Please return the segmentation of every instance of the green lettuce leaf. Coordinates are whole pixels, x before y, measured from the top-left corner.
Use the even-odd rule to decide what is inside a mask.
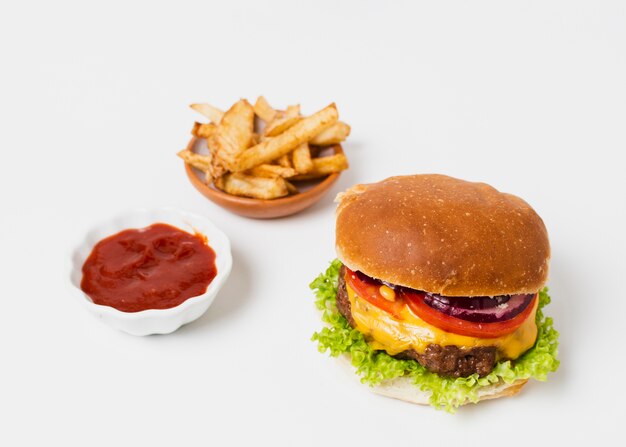
[[[383,351],[372,349],[361,332],[352,328],[336,308],[336,295],[338,284],[338,276],[341,263],[337,258],[330,265],[326,271],[318,276],[310,285],[316,296],[315,306],[322,311],[322,319],[327,326],[312,336],[312,341],[317,341],[319,352],[328,352],[335,357],[345,353],[350,355],[352,364],[361,378],[361,382],[373,386],[387,380],[403,376],[410,377],[415,385],[423,391],[431,393],[430,404],[438,409],[443,409],[452,413],[461,405],[468,402],[476,403],[478,399],[478,390],[482,387],[500,382],[511,383],[517,380],[533,378],[544,382],[549,372],[557,371],[559,365],[558,354],[558,333],[553,327],[553,319],[545,316],[542,309],[550,303],[547,287],[540,291],[536,321],[538,329],[538,336],[535,346],[514,361],[498,362],[492,372],[483,378],[476,374],[462,378],[442,377],[427,370],[415,360],[402,360],[394,358]]]

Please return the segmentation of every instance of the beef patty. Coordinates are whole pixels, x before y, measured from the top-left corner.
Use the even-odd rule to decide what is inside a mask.
[[[454,346],[442,346],[430,343],[422,355],[413,350],[405,350],[394,357],[401,359],[413,359],[417,361],[428,370],[443,376],[458,377],[465,377],[477,373],[481,376],[485,376],[493,370],[496,360],[496,347],[478,347],[467,349]],[[343,265],[340,270],[336,300],[338,310],[348,321],[351,326],[355,328],[355,322],[351,312],[351,304],[348,297],[345,280],[345,268]]]

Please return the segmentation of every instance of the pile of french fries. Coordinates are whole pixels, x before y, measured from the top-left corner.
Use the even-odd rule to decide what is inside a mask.
[[[264,97],[260,96],[253,106],[245,99],[240,100],[225,112],[209,104],[192,104],[191,108],[209,119],[209,123],[195,123],[191,133],[195,136],[206,139],[209,153],[205,155],[182,149],[178,154],[185,162],[205,173],[205,181],[229,194],[260,199],[272,199],[298,193],[297,182],[319,178],[347,169],[348,163],[345,155],[341,153],[325,156],[318,156],[323,148],[341,143],[350,133],[350,126],[338,120],[338,113],[334,103],[309,116],[301,116],[299,105],[292,105],[283,110],[273,109]]]

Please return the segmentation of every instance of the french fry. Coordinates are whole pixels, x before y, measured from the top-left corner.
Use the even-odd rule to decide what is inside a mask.
[[[298,174],[296,170],[290,167],[286,167],[278,165],[262,164],[253,168],[249,171],[250,175],[261,177],[274,177],[279,176],[285,178],[289,178],[294,176]]]
[[[241,173],[231,173],[223,176],[216,180],[215,186],[227,193],[239,196],[243,196],[260,199],[272,199],[288,195],[289,193],[286,182],[282,177],[274,177],[272,178],[252,176]]]
[[[214,133],[217,128],[216,124],[210,123],[206,124],[195,122],[192,131],[192,135],[199,138],[207,138]]]
[[[320,146],[327,146],[337,144],[345,140],[349,136],[351,129],[349,125],[343,122],[339,121],[333,125],[327,128],[318,134],[310,140],[310,144]]]
[[[219,145],[215,137],[217,132],[214,132],[208,137],[206,139],[207,146],[211,155],[212,155],[211,166],[212,166],[211,175],[213,179],[217,179],[227,173],[226,169],[216,155],[219,149]]]
[[[292,153],[292,159],[293,165],[296,171],[300,174],[305,174],[309,172],[313,169],[313,164],[308,143],[303,143],[295,149]]]
[[[280,165],[280,166],[288,168],[292,168],[293,167],[292,164],[289,154],[284,154],[275,161]]]
[[[237,102],[225,113],[217,129],[207,141],[215,159],[224,167],[232,164],[236,157],[250,146],[253,137],[254,113],[252,106],[245,99]]]
[[[205,124],[196,122],[191,133],[197,138],[205,138],[209,151],[209,155],[199,154],[184,149],[177,154],[189,165],[204,172],[206,182],[229,194],[267,200],[299,193],[292,181],[317,179],[348,168],[348,162],[344,154],[324,156],[334,145],[344,141],[350,133],[350,126],[338,120],[338,113],[334,103],[308,117],[301,115],[300,104],[290,105],[284,110],[273,109],[263,96],[259,96],[253,106],[243,98],[225,112],[209,104],[191,104],[191,108],[208,118],[210,122]]]
[[[337,122],[338,113],[334,103],[308,117],[304,118],[281,134],[266,140],[246,150],[238,155],[232,163],[231,160],[224,160],[226,168],[234,172],[239,172],[247,170],[260,164],[269,162],[289,153],[298,146],[322,132],[323,130]]]
[[[277,115],[277,111],[272,108],[267,101],[263,96],[259,96],[256,101],[254,107],[254,113],[260,118],[267,123],[271,123]]]
[[[218,189],[223,191],[226,192],[226,180],[229,178],[227,177],[231,174],[225,174],[215,178],[211,178],[207,177],[206,179],[208,183],[212,181],[214,186]]]
[[[205,104],[191,104],[190,107],[194,110],[206,117],[212,122],[216,124],[220,122],[224,114],[223,111],[209,104],[203,103]]]
[[[302,119],[302,118],[298,116],[294,116],[290,117],[286,116],[282,118],[276,118],[267,125],[264,131],[264,135],[268,137],[276,136],[282,133],[294,125]]]
[[[274,136],[281,133],[289,127],[299,121],[300,117],[300,104],[288,106],[285,111],[281,110],[276,110],[276,114],[274,118],[270,124],[269,122],[270,128],[277,127],[278,125],[278,129],[271,132],[271,134],[266,131],[265,136]]]
[[[296,105],[292,105],[288,106],[285,112],[285,117],[288,118],[296,117],[300,116],[300,106],[301,105],[297,104]]]
[[[347,159],[344,154],[336,154],[331,156],[316,158],[312,159],[313,167],[307,174],[303,174],[292,177],[292,180],[307,180],[321,177],[347,169],[349,165],[348,164]]]
[[[299,192],[298,188],[290,182],[286,180],[285,182],[288,190],[289,194],[293,195],[294,194],[298,194]]]
[[[211,185],[212,183],[216,185],[219,181],[220,182],[221,177],[213,177],[212,173],[207,171],[205,174],[205,182],[207,185]]]
[[[178,152],[177,155],[181,158],[188,164],[204,172],[208,172],[212,171],[212,164],[211,166],[212,158],[210,155],[201,155],[185,149]]]

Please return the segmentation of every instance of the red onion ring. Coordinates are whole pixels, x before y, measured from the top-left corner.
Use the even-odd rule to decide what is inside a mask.
[[[430,293],[426,293],[423,298],[425,303],[431,307],[445,314],[464,320],[481,323],[488,323],[506,321],[512,319],[526,309],[532,301],[534,294],[503,295],[504,296],[488,297],[483,296],[475,297],[447,297]]]
[[[525,310],[532,301],[534,294],[503,295],[491,297],[484,296],[466,297],[448,297],[427,292],[418,291],[403,286],[399,286],[367,276],[358,270],[356,273],[361,280],[372,284],[383,284],[399,292],[420,295],[426,304],[434,309],[450,316],[468,321],[480,323],[490,323],[510,320]]]

